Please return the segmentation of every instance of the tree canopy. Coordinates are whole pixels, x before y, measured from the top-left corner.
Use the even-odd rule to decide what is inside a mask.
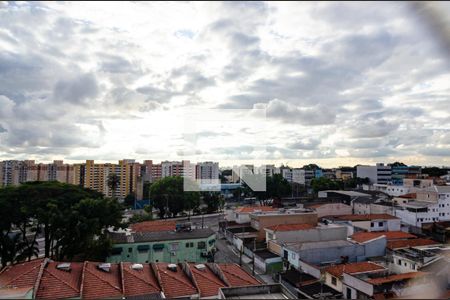
[[[178,176],[168,176],[170,177],[165,177],[153,183],[150,188],[151,200],[155,208],[159,209],[159,214],[160,218],[164,218],[168,216],[174,217],[185,210],[190,211],[198,208],[200,203],[200,196],[199,192],[191,191],[184,191],[184,184],[183,180],[187,180],[189,179]]]
[[[44,234],[45,257],[54,257],[60,260],[76,257],[96,259],[90,255],[104,254],[110,244],[106,236],[106,229],[111,226],[116,227],[121,226],[122,212],[122,206],[114,199],[104,198],[102,194],[95,191],[72,185],[55,182],[31,182],[15,187],[7,187],[0,190],[0,246],[1,264],[3,265],[31,257],[36,254],[36,241],[39,235]]]

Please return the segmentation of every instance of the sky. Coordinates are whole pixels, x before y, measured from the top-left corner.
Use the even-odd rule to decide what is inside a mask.
[[[222,166],[240,163],[270,163],[297,166],[313,162],[325,167],[397,161],[420,165],[450,165],[450,42],[450,4],[445,2],[421,5],[403,2],[376,3],[334,2],[313,3],[301,2],[176,2],[113,2],[0,2],[0,159],[33,159],[44,162],[59,159],[74,162],[85,160],[112,161],[124,158],[163,160],[219,161]]]

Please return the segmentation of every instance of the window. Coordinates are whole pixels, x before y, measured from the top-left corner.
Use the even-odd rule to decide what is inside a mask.
[[[336,286],[337,284],[337,278],[333,276],[332,275],[331,281],[332,285]]]
[[[200,249],[205,249],[206,247],[206,243],[204,242],[198,242],[197,248]]]
[[[190,248],[194,247],[194,243],[193,242],[189,242],[187,243],[186,244],[186,248]]]
[[[132,247],[129,247],[128,250],[129,253],[133,252],[132,251]]]
[[[153,246],[153,250],[156,251],[162,251],[164,248],[164,244],[154,244]]]
[[[351,299],[352,297],[352,293],[350,288],[347,288],[346,291],[346,297],[347,299]]]
[[[148,246],[150,245],[139,245],[138,244],[137,249],[139,252],[144,252],[148,251],[150,247]]]
[[[177,251],[179,247],[179,243],[170,243],[169,246],[169,251]]]
[[[374,227],[374,224],[375,223],[371,222],[371,227]]]
[[[401,260],[399,258],[397,263],[399,263],[397,264],[401,266]]]
[[[120,247],[115,247],[117,248],[112,248],[111,253],[113,255],[120,255],[122,252],[122,248]]]
[[[293,251],[291,254],[291,258],[295,260],[296,259],[296,255]]]
[[[383,227],[383,222],[378,222],[378,226],[381,227]]]

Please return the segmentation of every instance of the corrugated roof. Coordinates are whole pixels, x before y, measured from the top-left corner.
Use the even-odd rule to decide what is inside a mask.
[[[83,299],[116,298],[122,298],[123,294],[119,267],[117,264],[111,264],[110,272],[106,272],[98,269],[98,265],[102,263],[85,262],[83,270],[83,275],[81,296]]]
[[[184,297],[198,294],[198,291],[179,265],[176,265],[178,271],[172,271],[167,269],[168,263],[155,263],[156,268],[160,278],[160,284],[162,289],[164,293],[167,298],[171,298]]]
[[[40,270],[41,266],[43,262],[43,259],[38,259],[28,262],[22,263],[11,266],[6,267],[0,274],[0,287],[10,287],[21,288],[30,287],[34,286]]]
[[[199,270],[194,263],[190,263],[189,266],[196,283],[200,292],[200,297],[206,297],[217,296],[219,288],[226,287],[226,284],[219,279],[211,270],[208,266],[204,265],[205,267]]]
[[[298,224],[282,224],[270,226],[265,229],[268,229],[276,232],[279,231],[290,231],[305,230],[314,229],[316,226],[309,224],[302,223]]]
[[[418,237],[412,234],[400,231],[388,231],[386,232],[358,232],[349,237],[356,241],[361,243],[364,242],[377,238],[384,235],[388,241],[394,240],[407,239],[413,239]]]
[[[123,287],[123,292],[125,297],[138,296],[143,295],[147,295],[161,292],[161,289],[159,285],[156,277],[150,265],[148,264],[142,264],[142,270],[133,269],[132,266],[135,263],[127,262],[123,262],[121,265],[121,272],[124,286]]]
[[[36,298],[43,299],[68,298],[75,298],[80,296],[81,276],[83,268],[83,263],[70,263],[70,271],[66,271],[58,269],[57,270],[58,262],[49,262],[44,269],[42,275],[36,295]]]
[[[157,220],[153,221],[148,221],[132,224],[130,226],[131,230],[135,232],[155,232],[166,231],[175,230],[176,226],[176,221],[172,220]]]
[[[385,268],[384,267],[371,262],[356,262],[358,263],[341,264],[329,267],[325,269],[325,272],[327,272],[334,276],[339,277],[341,277],[343,273],[353,274],[360,273],[378,271],[385,270]]]
[[[221,270],[229,283],[231,287],[238,286],[257,285],[261,284],[258,280],[249,274],[244,270],[241,268],[236,264],[220,264],[219,262],[218,266]]]
[[[440,243],[430,239],[418,238],[416,239],[403,240],[389,241],[387,243],[387,248],[393,250],[397,249],[413,247],[422,246],[433,245],[440,244]]]
[[[380,285],[386,283],[399,281],[406,280],[414,278],[421,277],[428,274],[428,273],[417,271],[419,272],[414,272],[399,274],[392,275],[385,277],[377,278],[366,280],[369,283],[373,285]]]

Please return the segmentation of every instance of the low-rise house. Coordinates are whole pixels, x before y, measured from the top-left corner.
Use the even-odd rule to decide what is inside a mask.
[[[291,265],[297,269],[300,269],[300,260],[311,264],[322,265],[336,263],[351,262],[364,261],[371,257],[385,256],[386,244],[386,239],[383,237],[362,243],[357,243],[345,240],[341,240],[317,242],[287,243],[282,245],[283,253],[283,257]]]
[[[412,247],[426,246],[439,245],[440,243],[431,239],[425,238],[415,238],[417,239],[398,240],[388,241],[386,246],[389,251],[397,250]]]
[[[267,284],[265,285],[252,286],[232,287],[227,287],[219,289],[219,299],[282,299],[295,299],[298,297],[294,295],[281,284]]]
[[[406,232],[400,231],[384,231],[380,232],[358,232],[349,237],[355,241],[360,243],[370,241],[370,240],[378,238],[382,236],[385,236],[387,241],[408,240],[417,238],[418,237],[414,235]]]
[[[138,263],[159,262],[165,262],[174,263],[184,261],[206,262],[214,253],[215,249],[216,233],[207,227],[206,229],[195,229],[191,231],[166,231],[119,233],[111,233],[113,244],[111,254],[107,259],[108,262],[120,262],[125,261]]]
[[[280,282],[293,294],[300,299],[342,299],[342,294],[334,289],[329,287],[320,280],[320,276],[318,278],[309,274],[296,270],[288,270],[280,275]]]
[[[353,203],[353,214],[386,214],[395,215],[395,202],[390,202],[378,199],[368,198],[357,198]]]
[[[335,215],[345,215],[352,214],[352,207],[349,205],[343,203],[337,202],[333,203],[321,203],[309,205],[305,205],[306,208],[312,209],[317,212],[318,218],[320,218],[324,216]]]
[[[240,207],[236,208],[226,215],[227,219],[227,221],[233,221],[239,224],[248,223],[250,222],[250,215],[251,213],[260,212],[271,212],[279,210],[270,206],[246,206],[244,207]]]
[[[376,214],[358,215],[354,214],[352,215],[348,215],[327,217],[322,218],[330,222],[337,223],[343,223],[347,222],[353,226],[356,229],[372,232],[375,231],[400,231],[401,227],[401,222],[400,218],[387,214]]]
[[[283,267],[283,265],[282,258],[278,255],[271,252],[266,249],[262,249],[254,251],[253,250],[254,260],[255,266],[260,270],[264,272],[269,274],[272,273],[276,273],[282,271]]]
[[[450,247],[422,246],[417,247],[403,248],[395,250],[390,254],[392,258],[389,265],[389,269],[393,272],[398,273],[406,273],[420,270],[424,267],[437,262],[444,258],[450,254]]]
[[[204,264],[182,263],[178,264],[158,263],[144,264],[123,262],[118,264],[89,262],[80,263],[56,262],[46,259],[41,259],[9,266],[0,272],[0,297],[14,299],[123,299],[127,298],[152,299],[175,298],[206,299],[218,299],[220,289],[227,287],[258,286],[262,284],[236,264],[220,264],[210,263]]]
[[[318,218],[317,217],[317,213],[309,209],[296,208],[298,209],[281,209],[277,211],[255,212],[250,215],[251,222],[251,226],[258,231],[258,240],[264,240],[266,237],[266,233],[265,228],[276,225],[285,224],[299,224],[301,223],[306,224],[317,225]]]
[[[385,272],[386,268],[380,265],[370,262],[355,262],[357,263],[340,264],[331,266],[324,269],[325,284],[334,289],[340,292],[343,292],[342,283],[343,277],[343,273],[354,274],[370,273]]]
[[[281,250],[280,243],[297,242],[307,242],[339,240],[346,240],[347,236],[347,228],[341,225],[331,224],[327,225],[319,223],[319,224],[315,226],[310,224],[283,224],[271,226],[265,228],[266,234],[266,240],[268,248],[273,252],[282,255]]]
[[[434,298],[442,293],[433,282],[433,278],[430,274],[422,272],[414,272],[399,274],[368,273],[356,274],[349,274],[344,272],[343,277],[343,295],[345,299],[382,299],[398,297],[407,298]]]
[[[318,198],[326,198],[330,199],[337,200],[348,205],[351,205],[352,201],[360,197],[369,197],[372,195],[355,191],[331,190],[325,190],[323,191],[319,191],[318,194]]]

